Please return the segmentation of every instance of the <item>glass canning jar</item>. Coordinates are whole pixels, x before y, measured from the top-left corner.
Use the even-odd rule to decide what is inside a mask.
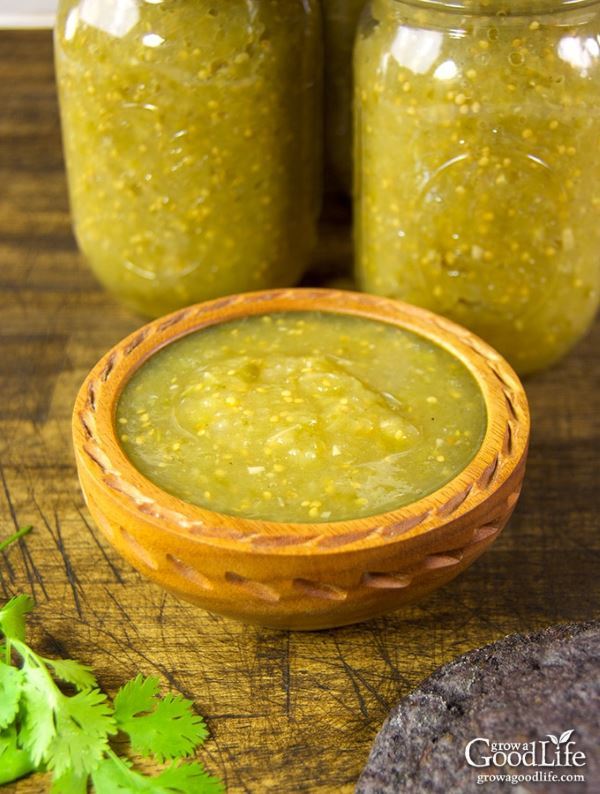
[[[323,18],[325,38],[325,122],[326,154],[327,164],[335,187],[350,192],[352,177],[352,57],[359,16],[367,0],[323,0]]]
[[[600,2],[552,0],[473,0],[423,1],[373,0],[360,30],[356,54],[356,274],[363,290],[401,298],[439,312],[471,328],[505,354],[521,374],[544,368],[559,359],[585,333],[598,307],[600,262]]]
[[[317,0],[150,0],[61,0],[56,29],[56,61],[66,159],[75,232],[81,249],[101,282],[132,308],[146,315],[158,315],[183,305],[235,292],[295,284],[306,268],[315,239],[320,187],[321,71],[321,18]]]

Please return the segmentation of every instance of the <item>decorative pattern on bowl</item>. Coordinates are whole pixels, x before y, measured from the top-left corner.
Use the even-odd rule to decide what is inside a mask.
[[[233,296],[194,306],[152,322],[114,347],[91,372],[78,394],[73,417],[74,442],[81,486],[93,518],[110,543],[142,573],[174,593],[209,610],[253,623],[283,628],[312,629],[349,624],[391,611],[442,586],[468,567],[495,540],[512,514],[522,486],[529,436],[529,413],[524,390],[516,375],[500,355],[468,331],[443,318],[407,304],[363,294],[331,290],[292,289]],[[415,503],[383,514],[340,522],[287,524],[228,516],[183,502],[150,482],[133,467],[119,444],[114,426],[114,413],[123,386],[140,365],[165,344],[196,330],[239,317],[285,311],[318,311],[350,314],[395,324],[422,335],[445,347],[466,365],[478,381],[486,403],[489,421],[481,448],[468,466],[446,485]]]

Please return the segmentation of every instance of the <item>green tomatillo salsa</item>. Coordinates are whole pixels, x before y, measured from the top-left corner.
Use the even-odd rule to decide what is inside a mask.
[[[547,367],[567,352],[589,327],[598,306],[600,283],[600,3],[559,0],[372,0],[362,19],[355,57],[357,279],[362,289],[424,306],[470,328],[503,353],[521,374]]]
[[[147,0],[61,0],[56,29],[56,61],[65,151],[75,232],[81,249],[100,281],[132,308],[145,315],[159,315],[188,304],[236,292],[295,284],[306,269],[316,236],[320,184],[321,72],[321,23],[317,0]]]
[[[285,522],[322,522],[356,518],[384,512],[415,501],[444,485],[467,466],[481,445],[487,423],[484,398],[473,376],[458,359],[441,347],[413,333],[382,322],[330,313],[301,312],[273,314],[233,321],[190,334],[157,352],[134,374],[121,395],[116,418],[117,431],[126,454],[141,473],[168,492],[188,502],[231,515]]]

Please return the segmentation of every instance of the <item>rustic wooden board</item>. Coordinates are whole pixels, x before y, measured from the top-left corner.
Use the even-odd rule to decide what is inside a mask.
[[[50,654],[67,654],[93,664],[104,687],[111,692],[136,672],[159,675],[166,685],[194,699],[211,726],[212,736],[201,756],[210,768],[224,777],[230,792],[350,792],[378,728],[392,705],[439,665],[465,651],[515,631],[529,631],[560,621],[583,620],[598,613],[600,415],[597,407],[599,326],[563,365],[526,383],[533,413],[533,441],[524,493],[514,518],[495,546],[458,581],[401,614],[346,629],[319,633],[293,634],[243,626],[184,605],[141,578],[99,538],[84,507],[76,481],[69,429],[70,414],[76,391],[88,370],[106,349],[141,323],[99,289],[77,253],[70,229],[53,77],[50,35],[46,32],[0,33],[0,536],[5,538],[16,526],[33,523],[36,531],[0,557],[0,598],[29,591],[39,603],[32,620],[32,642]],[[334,265],[350,255],[349,233],[334,214],[325,229],[319,257]],[[5,789],[16,794],[39,794],[44,788],[38,777]]]

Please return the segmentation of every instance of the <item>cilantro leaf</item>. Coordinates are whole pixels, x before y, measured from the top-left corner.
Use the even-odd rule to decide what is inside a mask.
[[[129,735],[133,751],[142,755],[151,755],[160,761],[181,758],[190,755],[206,739],[208,732],[203,719],[192,711],[193,703],[179,695],[167,694],[162,700],[157,697],[158,681],[154,678],[145,679],[138,675],[135,679],[124,686],[114,699],[115,715],[118,728]]]
[[[50,791],[50,794],[87,794],[88,790],[88,775],[77,775],[72,770],[68,770],[59,777],[54,777]]]
[[[44,659],[47,665],[51,667],[56,677],[65,682],[73,685],[80,690],[91,689],[97,686],[97,682],[91,667],[82,664],[74,660],[69,659],[59,660]]]
[[[159,680],[154,677],[150,677],[144,678],[140,673],[134,678],[121,687],[114,698],[115,717],[118,723],[129,720],[139,713],[142,712],[150,711],[155,703],[159,689]]]
[[[154,779],[157,784],[164,787],[169,791],[181,792],[186,794],[221,794],[225,790],[221,781],[217,778],[210,775],[200,763],[194,762],[187,764],[172,764],[163,771]]]
[[[193,712],[193,703],[179,695],[168,693],[157,704],[154,711],[140,717],[134,717],[125,730],[129,734],[134,751],[153,756],[160,761],[185,757],[193,753],[197,746],[204,742],[208,734],[204,720]]]
[[[58,706],[55,713],[56,732],[44,755],[48,768],[54,771],[57,777],[70,770],[76,775],[83,775],[90,772],[97,766],[108,747],[108,735],[114,732],[114,721],[111,708],[107,701],[106,695],[98,690],[87,690],[68,697],[61,694]]]
[[[147,787],[148,779],[131,769],[131,762],[111,755],[102,760],[98,767],[92,774],[92,780],[95,794],[130,794],[134,792],[145,792],[150,791]]]
[[[225,790],[219,780],[209,775],[199,763],[180,765],[171,765],[155,777],[147,777],[131,768],[131,764],[111,754],[107,759],[102,762],[92,775],[94,787],[96,794],[138,794],[142,792],[150,794],[221,794]]]
[[[0,542],[0,552],[7,548],[18,540],[22,537],[30,532],[34,528],[30,525],[21,528],[14,533],[6,539]]]
[[[26,661],[23,667],[25,678],[22,690],[21,710],[22,714],[20,738],[24,748],[28,751],[35,765],[40,766],[45,757],[48,749],[56,733],[54,717],[58,692],[53,689],[51,680],[45,670]]]
[[[0,730],[4,729],[14,721],[17,714],[21,695],[24,678],[23,670],[1,663],[0,664]]]
[[[39,765],[43,762],[59,777],[68,770],[79,776],[90,771],[98,764],[108,746],[108,735],[116,731],[112,711],[105,695],[97,690],[87,690],[68,697],[59,690],[47,671],[36,659],[26,658],[23,668],[25,676],[22,701],[23,714],[21,735],[24,747],[28,750],[35,764]]]
[[[190,754],[208,736],[204,720],[193,712],[193,703],[179,695],[168,694],[160,699],[158,679],[138,676],[120,689],[112,706],[98,688],[92,669],[74,660],[52,660],[36,654],[25,642],[25,618],[33,606],[32,598],[23,595],[12,599],[0,610],[0,632],[6,640],[0,645],[0,680],[0,785],[11,782],[33,771],[50,770],[53,778],[51,794],[87,794],[90,774],[97,794],[219,794],[224,791],[221,782],[208,774],[200,764],[172,764],[153,777],[146,776],[134,768],[130,761],[118,757],[110,747],[109,737],[121,729],[129,735],[132,751],[161,760],[177,759]],[[73,695],[63,693],[55,679],[73,685],[78,691]],[[20,658],[20,666],[12,666],[13,658]]]
[[[10,640],[14,639],[24,641],[25,639],[25,616],[33,609],[34,603],[32,598],[27,595],[19,595],[9,600],[6,604],[0,611],[0,631]]]
[[[23,777],[36,769],[35,765],[26,751],[19,747],[16,727],[14,724],[0,733],[0,786],[10,783]]]

